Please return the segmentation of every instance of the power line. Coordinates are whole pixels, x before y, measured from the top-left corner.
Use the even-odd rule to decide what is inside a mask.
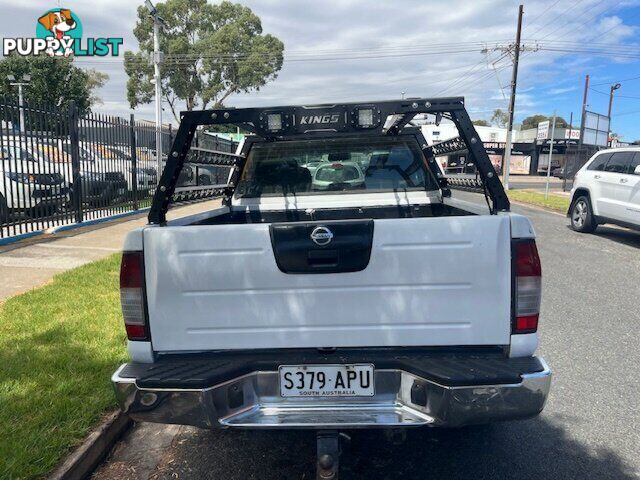
[[[592,21],[598,17],[602,16],[607,12],[612,9],[618,7],[621,2],[621,0],[612,5],[597,13],[592,17],[591,17],[577,28],[578,29],[584,28],[588,23]],[[599,35],[603,35],[605,33],[606,33],[612,29],[614,27],[611,27],[611,28]],[[573,29],[566,33],[570,33],[576,30],[577,29]]]
[[[529,25],[525,26],[524,30],[523,31],[530,26],[534,25],[536,21],[540,18],[548,11],[552,8],[559,3],[560,0],[557,0],[551,4],[538,15],[532,20],[531,21]]]
[[[450,85],[434,94],[434,96],[439,96],[456,87],[460,90],[468,87],[472,82],[477,83],[481,82],[494,75],[494,70],[488,69],[484,71],[480,70],[463,76],[455,81]],[[506,52],[492,63],[496,64],[507,56]],[[498,68],[497,71],[500,71],[511,66],[511,61],[509,63]],[[484,64],[484,59],[483,61],[476,65]]]
[[[640,113],[640,110],[636,110],[632,111],[629,111],[620,113],[616,113],[616,117],[628,115]]]
[[[625,98],[629,99],[640,100],[640,97],[636,96],[632,96],[621,94],[616,94],[617,99],[618,98]],[[603,92],[599,90],[592,88],[590,88],[590,90],[596,93],[601,94],[608,97],[610,96],[610,93]]]
[[[599,0],[599,2],[594,6],[589,9],[584,10],[584,11],[575,17],[574,16],[573,20],[576,20],[580,18],[607,0]],[[566,27],[565,23],[556,28],[548,33],[539,40],[543,40],[547,38],[556,32]],[[570,32],[564,32],[564,36],[565,35]]]
[[[615,28],[622,26],[620,25],[624,26],[624,21],[623,19],[622,24],[616,24],[604,31],[605,32],[598,33],[589,39],[585,41],[589,41],[595,38],[603,36],[608,33]],[[626,20],[629,20],[637,17],[638,14],[635,14],[631,16],[626,18]]]
[[[562,16],[561,14],[565,12],[567,10],[572,7],[572,5],[568,5],[570,6],[563,10],[558,14],[549,22],[544,24],[534,32],[531,34],[532,36],[537,34],[544,29],[549,27],[555,23],[559,20],[562,20]],[[532,26],[535,22],[541,15],[540,15],[532,22],[531,23]],[[578,0],[574,3],[578,4],[583,0]],[[551,6],[555,6],[558,2],[556,2]],[[548,8],[545,12],[549,10]]]
[[[640,53],[635,53],[615,52],[602,50],[592,49],[577,49],[565,48],[543,47],[537,48],[542,51],[547,51],[563,53],[584,53],[593,55],[598,56],[605,56],[610,58],[614,57],[624,59],[640,59]]]
[[[341,56],[327,56],[308,54],[303,57],[283,56],[283,62],[309,62],[371,59],[398,58],[418,56],[470,53],[479,51],[481,44],[476,47],[454,47],[435,49],[431,50],[427,49],[398,53],[365,54]],[[221,64],[235,64],[239,61],[249,58],[253,53],[233,56],[213,54],[166,54],[164,64],[189,64],[198,61],[207,60],[216,61]],[[124,61],[124,57],[116,57],[108,59],[99,58],[89,59],[81,59],[92,63],[116,63]],[[148,58],[132,58],[127,61],[131,64],[149,64]],[[263,55],[263,58],[272,59],[279,58],[279,55]]]
[[[584,0],[577,0],[573,5],[571,4],[564,10],[563,10],[558,14],[556,14],[556,16],[553,20],[537,29],[531,36],[535,35],[546,28],[550,27],[552,25],[557,21],[563,19],[562,14],[572,8],[576,5],[583,1]]]
[[[607,82],[595,83],[592,85],[596,86],[605,85],[609,85],[615,83],[629,82],[630,81],[639,80],[640,76],[634,76],[636,77],[632,77],[615,81]]]
[[[380,49],[376,50],[368,49],[361,49],[361,53],[343,53],[347,50],[335,50],[331,53],[324,53],[317,51],[298,51],[295,55],[291,53],[283,55],[283,62],[326,61],[395,58],[430,55],[470,53],[483,46],[485,51],[489,48],[501,48],[500,44],[485,42],[464,42],[457,44],[433,44],[428,46],[418,45],[402,47],[397,46],[391,49]],[[168,65],[183,65],[205,60],[214,61],[221,65],[234,64],[253,55],[255,51],[242,54],[167,54],[165,58]],[[635,55],[635,46],[613,46],[609,44],[597,43],[591,43],[589,53],[596,47],[606,48],[608,52],[620,52],[626,55],[629,49],[633,49],[631,55]],[[560,51],[561,46],[578,45],[584,45],[584,43],[558,40],[550,40],[542,42],[537,40],[546,50],[553,48]],[[106,58],[78,58],[77,60],[92,63],[109,63],[122,62],[124,57]],[[145,57],[139,57],[128,60],[130,64],[148,64],[149,60]],[[279,55],[266,55],[266,59],[279,57]],[[358,52],[353,48],[351,52]]]

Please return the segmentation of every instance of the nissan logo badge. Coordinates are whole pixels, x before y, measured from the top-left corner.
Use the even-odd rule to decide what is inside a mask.
[[[312,232],[310,236],[311,240],[319,246],[323,246],[327,245],[331,242],[333,238],[333,234],[329,228],[322,226],[317,226]]]

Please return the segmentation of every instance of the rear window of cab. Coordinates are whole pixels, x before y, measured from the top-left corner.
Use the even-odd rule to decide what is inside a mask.
[[[320,138],[274,142],[258,142],[251,147],[236,193],[243,197],[290,195],[305,195],[335,193],[360,193],[364,190],[377,192],[415,190],[439,190],[434,175],[429,171],[416,139],[410,136],[394,137],[368,137]]]

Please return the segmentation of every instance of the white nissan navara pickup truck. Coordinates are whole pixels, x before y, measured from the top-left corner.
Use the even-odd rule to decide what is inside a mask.
[[[536,354],[541,292],[541,265],[530,220],[509,211],[509,201],[460,98],[420,99],[381,102],[184,112],[145,227],[131,232],[125,240],[121,271],[121,300],[131,362],[118,367],[112,379],[121,408],[137,421],[192,425],[205,428],[283,429],[304,428],[318,431],[318,478],[337,478],[339,431],[358,428],[451,427],[533,417],[542,411],[550,388],[551,370]],[[167,223],[166,214],[170,202],[190,197],[197,187],[175,187],[184,163],[230,166],[229,183],[207,187],[211,195],[222,195],[222,207]],[[198,126],[232,123],[252,132],[234,154],[189,148]],[[476,183],[442,176],[435,157],[463,149],[478,168]],[[438,124],[443,118],[456,124],[460,137],[429,146],[411,121],[416,114],[432,115]],[[450,195],[455,186],[483,191],[489,210],[483,214],[470,202],[456,202]]]

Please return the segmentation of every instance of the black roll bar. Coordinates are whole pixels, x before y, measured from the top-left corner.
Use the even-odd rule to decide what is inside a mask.
[[[190,148],[197,126],[232,124],[244,128],[267,140],[281,140],[313,136],[334,136],[347,134],[370,135],[396,135],[418,114],[440,114],[454,122],[459,132],[459,139],[466,147],[474,161],[481,179],[492,202],[492,213],[509,210],[510,204],[498,176],[466,111],[463,97],[442,98],[413,98],[389,101],[310,105],[306,106],[286,106],[262,108],[222,109],[182,112],[180,125],[156,190],[148,218],[150,224],[163,225],[166,221],[166,215],[181,170],[189,154]],[[421,147],[431,165],[435,165],[434,150],[424,142]],[[235,187],[233,182],[226,186],[214,186],[224,195],[231,196]],[[243,169],[244,159],[234,155],[233,169]],[[446,187],[446,177],[440,179],[440,187]],[[225,161],[229,161],[232,156],[227,156]],[[217,162],[223,159],[208,160]]]

